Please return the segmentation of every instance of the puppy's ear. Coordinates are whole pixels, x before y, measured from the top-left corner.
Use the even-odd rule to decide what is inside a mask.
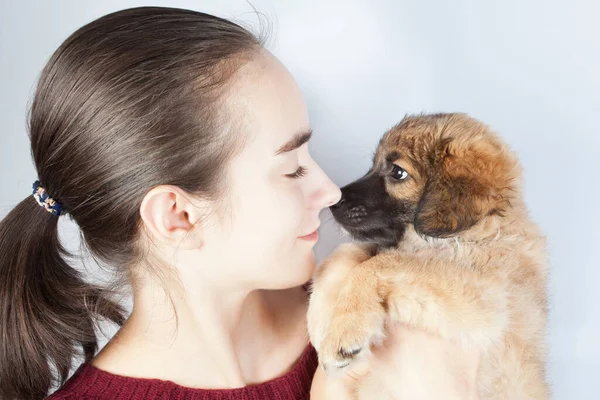
[[[501,214],[510,203],[507,194],[512,190],[511,183],[514,176],[512,168],[514,163],[498,144],[484,140],[467,143],[454,141],[444,143],[435,153],[435,169],[432,173],[417,207],[414,222],[415,229],[419,234],[432,237],[448,237],[470,228],[487,215]]]
[[[485,188],[474,179],[466,177],[449,177],[439,176],[429,181],[418,205],[414,223],[415,230],[422,235],[433,237],[447,237],[470,228],[481,219],[484,214],[484,207],[486,192]]]

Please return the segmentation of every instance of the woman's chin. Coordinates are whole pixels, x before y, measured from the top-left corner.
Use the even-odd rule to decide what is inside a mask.
[[[313,251],[310,251],[308,255],[302,258],[302,262],[294,266],[290,266],[285,284],[286,288],[291,288],[300,286],[304,285],[311,280],[312,277],[315,270],[315,256]]]

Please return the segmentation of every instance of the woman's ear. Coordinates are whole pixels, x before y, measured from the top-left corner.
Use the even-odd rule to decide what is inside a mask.
[[[186,249],[198,248],[202,246],[202,230],[199,223],[204,214],[205,208],[200,200],[194,199],[192,195],[175,186],[163,185],[154,188],[148,192],[144,198],[140,207],[140,215],[147,231],[153,241]]]

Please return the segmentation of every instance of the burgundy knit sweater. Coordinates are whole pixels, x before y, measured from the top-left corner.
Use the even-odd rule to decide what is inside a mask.
[[[173,382],[158,379],[136,378],[113,374],[99,369],[88,363],[82,364],[66,382],[62,387],[47,398],[53,400],[73,400],[77,399],[88,400],[203,400],[308,400],[312,381],[318,363],[315,349],[309,345],[293,368],[282,376],[263,383],[236,389],[225,389],[213,390],[190,388],[178,385]]]

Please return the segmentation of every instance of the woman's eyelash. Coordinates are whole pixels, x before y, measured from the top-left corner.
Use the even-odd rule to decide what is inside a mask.
[[[293,173],[291,174],[286,174],[285,176],[290,178],[295,179],[299,178],[305,175],[307,170],[305,167],[301,166]]]

